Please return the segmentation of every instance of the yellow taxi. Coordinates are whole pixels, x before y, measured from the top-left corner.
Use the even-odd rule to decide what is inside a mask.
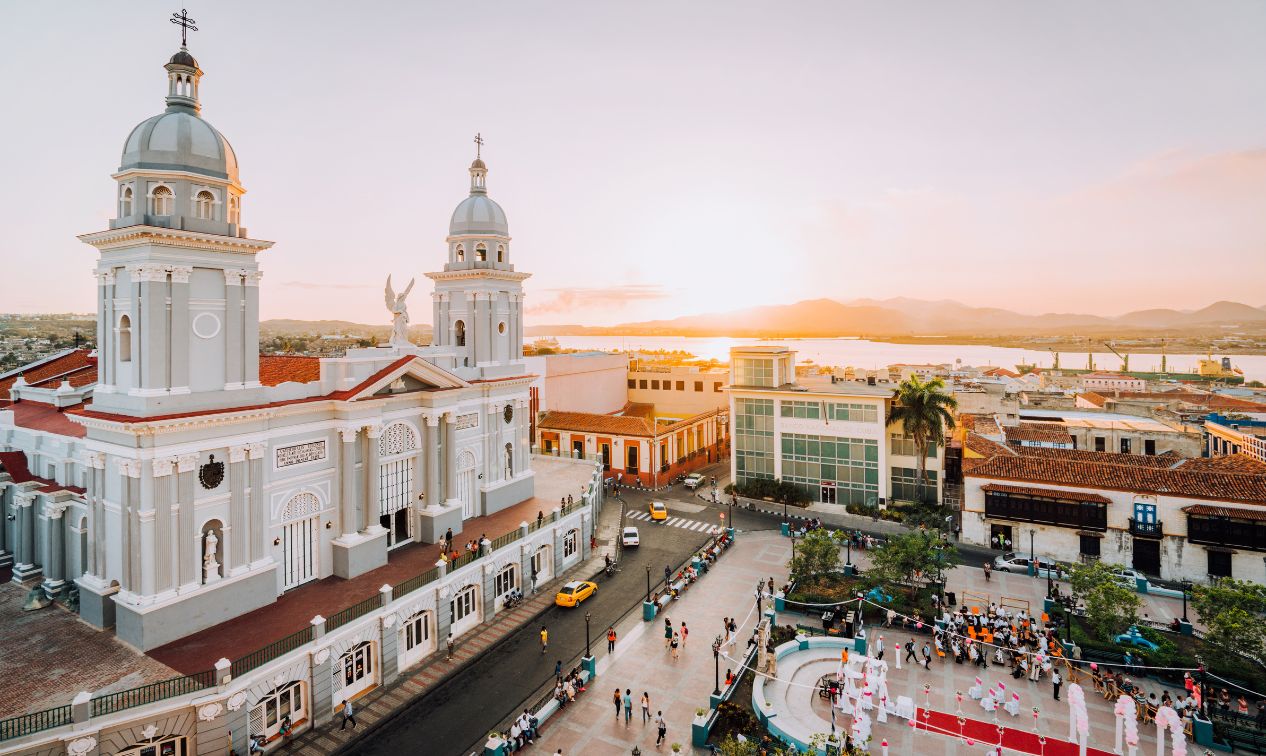
[[[555,596],[555,604],[562,607],[577,607],[581,602],[594,594],[597,588],[596,583],[585,581],[571,581],[562,586]]]
[[[668,518],[666,506],[663,502],[654,501],[650,505],[649,513],[652,521],[666,521]]]

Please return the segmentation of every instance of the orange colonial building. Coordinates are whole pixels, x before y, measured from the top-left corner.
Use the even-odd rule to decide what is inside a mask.
[[[728,451],[728,418],[726,410],[715,408],[687,417],[658,415],[653,404],[629,402],[618,413],[602,414],[556,411],[547,412],[536,425],[536,445],[540,453],[573,456],[583,456],[602,460],[605,475],[627,485],[638,483],[644,487],[657,488],[668,483],[678,476],[725,458]]]

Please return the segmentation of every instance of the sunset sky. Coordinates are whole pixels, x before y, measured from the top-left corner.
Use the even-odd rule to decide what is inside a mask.
[[[248,193],[242,213],[252,236],[277,242],[262,258],[262,316],[387,322],[380,289],[388,274],[401,281],[441,267],[449,214],[466,193],[475,132],[484,135],[489,191],[509,215],[513,263],[534,276],[526,282],[528,323],[618,323],[822,297],[944,298],[1029,312],[1076,311],[1114,314],[1145,307],[1197,308],[1222,298],[1266,306],[1266,2],[1215,2],[767,2],[229,2],[186,6],[200,27],[189,43],[203,69],[202,114],[233,143]],[[8,179],[0,185],[5,270],[0,275],[0,312],[92,311],[94,251],[74,235],[105,228],[114,208],[113,172],[131,127],[163,109],[166,60],[180,45],[171,2],[81,2],[0,4],[0,130]],[[430,320],[429,282],[421,280],[411,298],[416,322]]]

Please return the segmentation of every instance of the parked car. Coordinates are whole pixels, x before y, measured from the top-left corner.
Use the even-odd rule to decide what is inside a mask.
[[[623,547],[636,547],[640,545],[640,535],[637,527],[630,526],[624,528],[621,537]]]
[[[1000,572],[1017,573],[1028,573],[1030,565],[1030,557],[1016,554],[1012,552],[1007,552],[993,559],[993,569]],[[1041,571],[1049,570],[1054,571],[1059,567],[1053,560],[1043,558],[1037,558],[1037,569]]]
[[[652,521],[666,521],[668,517],[666,506],[663,502],[655,501],[650,504],[649,511]]]
[[[686,476],[683,480],[683,484],[689,489],[693,491],[698,489],[705,481],[704,476],[697,473],[693,473]]]
[[[557,593],[555,601],[559,607],[575,607],[596,592],[597,584],[587,581],[571,581],[562,586]]]
[[[1132,589],[1136,588],[1138,579],[1142,579],[1147,580],[1147,576],[1143,573],[1137,570],[1131,568],[1121,567],[1113,571],[1113,577],[1121,584]]]

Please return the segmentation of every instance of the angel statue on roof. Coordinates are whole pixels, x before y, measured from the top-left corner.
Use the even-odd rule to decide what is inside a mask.
[[[390,274],[385,285],[385,306],[393,314],[392,331],[389,344],[393,346],[411,346],[408,336],[409,318],[405,301],[415,283],[413,278],[403,292],[396,294],[393,290]]]

